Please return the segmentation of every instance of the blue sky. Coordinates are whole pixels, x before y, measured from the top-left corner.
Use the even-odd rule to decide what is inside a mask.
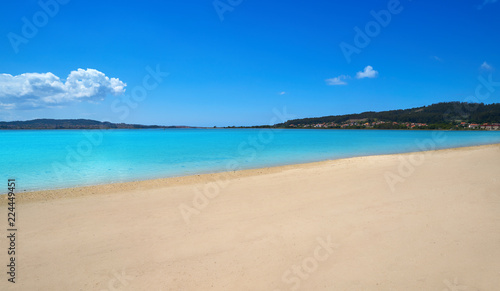
[[[49,7],[47,11],[36,1],[2,1],[0,19],[0,120],[21,120],[37,118],[85,118],[116,122],[170,125],[215,126],[269,124],[274,115],[273,110],[287,108],[287,112],[298,118],[415,107],[445,101],[463,101],[475,94],[479,75],[500,82],[499,23],[500,2],[494,0],[442,1],[264,1],[260,0],[174,1],[115,1],[41,0]],[[351,55],[348,62],[341,48],[341,42],[355,47],[356,26],[365,34],[367,24],[371,29],[368,44]],[[500,92],[495,91],[483,102],[490,103],[500,102]],[[370,11],[392,18],[381,26]],[[36,28],[36,32],[26,30],[23,18]],[[151,71],[161,71],[156,76],[151,76]],[[144,78],[148,79],[146,89],[143,83]]]

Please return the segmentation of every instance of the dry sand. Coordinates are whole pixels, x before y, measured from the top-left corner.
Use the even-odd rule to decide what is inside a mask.
[[[363,157],[309,164],[217,174],[41,192],[18,194],[17,214],[17,284],[7,283],[6,200],[1,198],[2,230],[0,259],[1,271],[0,290],[383,290],[500,290],[500,145],[484,146],[410,154]],[[179,207],[185,210],[184,218]]]

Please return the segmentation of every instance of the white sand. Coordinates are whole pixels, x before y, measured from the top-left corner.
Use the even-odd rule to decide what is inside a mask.
[[[0,279],[0,290],[300,290],[500,290],[500,144],[413,154],[365,157],[301,165],[236,172],[229,175],[218,174],[41,192],[19,195],[17,211],[18,219],[17,284],[7,283],[6,200],[2,199],[0,264],[2,268]],[[212,181],[220,181],[219,191],[204,200],[198,196],[199,210],[194,210],[193,197]],[[180,204],[192,209],[189,225],[179,211]],[[416,161],[421,157],[420,164],[400,172],[401,161]],[[385,175],[391,171],[396,182],[392,192]]]

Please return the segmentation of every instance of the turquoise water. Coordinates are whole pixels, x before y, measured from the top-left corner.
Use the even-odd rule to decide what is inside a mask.
[[[470,131],[338,130],[281,130],[259,129],[174,129],[166,130],[102,130],[87,131],[77,130],[44,130],[0,131],[0,179],[6,182],[10,178],[16,178],[18,190],[32,190],[51,189],[126,181],[130,181],[222,171],[234,168],[244,169],[318,161],[356,156],[395,153],[496,143],[500,143],[500,132]]]

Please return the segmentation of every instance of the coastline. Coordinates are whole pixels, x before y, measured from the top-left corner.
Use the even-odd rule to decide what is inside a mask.
[[[45,133],[21,134],[15,138],[5,138],[6,154],[2,159],[3,165],[4,179],[18,178],[18,192],[49,190],[98,185],[219,172],[230,170],[254,169],[371,155],[400,153],[423,150],[491,144],[500,142],[500,132],[473,132],[421,130],[417,131],[403,130],[396,131],[390,130],[365,131],[361,130],[333,130],[329,131],[313,130],[275,131],[252,129],[213,131],[189,129],[168,131],[158,130],[123,130],[109,133],[72,131],[65,133],[54,131]],[[20,151],[16,149],[16,142],[31,138],[40,142],[40,147],[28,147]],[[208,147],[196,141],[208,134],[215,140]],[[148,150],[137,140],[143,135],[152,142]],[[182,146],[176,150],[176,143],[172,143],[170,139],[178,140]],[[227,166],[236,160],[238,166]],[[5,188],[0,194],[8,193]],[[143,149],[139,153],[133,149]],[[11,162],[14,167],[7,167]]]
[[[500,181],[497,176],[500,165],[500,144],[391,155],[369,156],[281,167],[223,173],[19,194],[16,210],[18,277],[15,285],[0,281],[0,289],[5,290],[331,290],[443,290],[452,283],[473,290],[493,290],[500,285],[500,249],[497,244],[500,240]],[[8,262],[7,252],[1,252],[0,262]],[[1,235],[0,244],[8,245],[7,236]]]
[[[338,163],[348,163],[373,157],[392,157],[419,154],[428,154],[436,152],[441,152],[461,150],[478,150],[491,147],[500,147],[500,143],[484,145],[457,147],[452,148],[391,154],[374,155],[360,156],[315,162],[248,169],[237,170],[232,172],[226,172],[208,173],[192,175],[135,181],[103,184],[84,186],[42,190],[20,192],[16,193],[16,198],[18,203],[45,201],[57,199],[72,198],[90,195],[108,194],[126,191],[139,190],[150,190],[165,187],[171,187],[209,182],[227,178],[234,179],[276,173],[289,170],[296,170],[312,168],[319,166],[333,166]],[[0,205],[5,205],[7,202],[7,195],[3,194],[0,197]]]

